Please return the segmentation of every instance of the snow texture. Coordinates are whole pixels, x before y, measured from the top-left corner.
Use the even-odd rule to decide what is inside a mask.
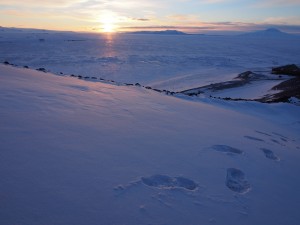
[[[300,183],[298,177],[300,155],[299,122],[300,107],[285,103],[271,105],[253,102],[227,102],[216,100],[169,96],[136,86],[119,86],[54,75],[49,73],[0,65],[0,125],[1,156],[0,173],[1,180],[0,191],[0,224],[49,225],[144,224],[192,225],[197,224],[297,224],[300,219],[298,211],[300,199],[299,193]]]
[[[248,70],[269,75],[268,71],[274,66],[294,63],[300,64],[300,38],[287,38],[283,35],[279,38],[262,38],[242,36],[152,35],[135,34],[101,35],[0,28],[0,62],[6,61],[17,66],[0,64],[0,178],[0,225],[124,225],[182,225],[215,224],[225,225],[282,224],[295,225],[299,223],[300,187],[299,172],[300,150],[300,107],[289,103],[266,104],[242,101],[236,102],[210,98],[204,95],[193,97],[181,94],[169,95],[167,91],[161,92],[152,88],[180,91],[229,80]],[[254,82],[246,86],[213,93],[217,96],[256,98],[268,93],[270,81],[259,83]]]

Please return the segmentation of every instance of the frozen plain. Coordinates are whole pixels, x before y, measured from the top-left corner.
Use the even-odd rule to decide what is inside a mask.
[[[298,211],[300,203],[300,183],[298,177],[300,153],[300,108],[288,103],[264,104],[253,102],[229,102],[206,98],[172,97],[139,87],[120,86],[87,81],[24,69],[0,65],[0,101],[1,179],[0,192],[2,200],[0,218],[2,224],[79,224],[210,224],[298,224],[300,219]],[[20,52],[19,60],[5,59],[21,66],[25,65],[48,68],[55,72],[56,64],[52,69],[50,64],[30,64],[30,60],[26,61]],[[275,56],[283,62],[293,59],[293,55],[282,52],[282,56]]]
[[[94,34],[82,34],[76,33],[22,30],[22,31],[6,29],[0,30],[0,61],[7,61],[22,66],[26,65],[35,68],[43,67],[55,73],[75,74],[85,76],[94,76],[121,82],[133,83],[137,82],[157,88],[173,91],[180,91],[226,80],[236,77],[240,73],[250,70],[259,71],[269,71],[271,67],[294,63],[300,65],[300,36],[282,37],[276,35],[272,38],[238,36],[181,35],[146,35],[110,34],[106,35]]]

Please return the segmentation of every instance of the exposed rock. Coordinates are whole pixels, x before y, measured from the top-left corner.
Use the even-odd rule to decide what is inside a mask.
[[[265,103],[286,102],[290,102],[290,98],[294,97],[300,100],[300,76],[295,78],[284,81],[278,85],[272,88],[272,90],[280,90],[280,92],[275,94],[268,95],[262,98],[258,99],[246,99],[238,98],[222,97],[224,98],[209,96],[212,98],[220,99],[230,101],[256,101]],[[274,80],[266,75],[253,73],[252,71],[246,71],[246,72],[239,74],[234,80],[217,83],[212,84],[200,87],[187,90],[180,92],[181,93],[190,96],[196,96],[202,93],[206,93],[229,89],[243,86],[253,81],[268,80]],[[275,70],[277,74],[287,74],[292,75],[290,74],[296,75],[298,70],[300,75],[300,69],[295,65],[287,65],[287,66],[275,68],[272,71],[273,74]]]
[[[44,68],[39,68],[35,70],[39,71],[44,72],[46,73],[46,69]]]
[[[281,90],[281,92],[271,95],[265,97],[261,99],[261,102],[291,102],[288,100],[292,97],[300,98],[300,77],[297,77],[289,80],[287,80],[272,88],[272,90]]]
[[[261,74],[257,74],[251,71],[247,71],[245,72],[244,72],[238,75],[235,79],[247,80],[248,81],[259,80],[263,78],[265,76]]]
[[[278,74],[287,75],[300,76],[300,68],[294,64],[289,64],[291,65],[288,65],[272,68],[272,74]]]

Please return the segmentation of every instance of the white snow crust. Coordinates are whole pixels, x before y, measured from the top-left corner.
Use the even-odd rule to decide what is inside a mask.
[[[226,225],[281,224],[295,225],[299,223],[300,185],[299,175],[300,167],[300,107],[289,103],[265,104],[254,102],[230,102],[214,99],[190,97],[185,96],[173,97],[135,86],[119,86],[95,82],[91,82],[32,70],[0,65],[0,141],[1,145],[0,158],[0,224],[41,225],[119,225],[123,224],[134,225],[158,224],[179,225],[214,224]],[[12,53],[11,58],[17,57],[19,53]]]

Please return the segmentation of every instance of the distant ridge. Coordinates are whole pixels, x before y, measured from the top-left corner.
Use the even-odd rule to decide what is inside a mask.
[[[143,31],[131,32],[126,33],[128,34],[149,34],[164,35],[187,35],[189,34],[176,30],[166,30],[162,31]]]
[[[279,38],[290,37],[294,37],[294,35],[283,32],[278,29],[274,28],[267,28],[269,29],[258,31],[252,32],[239,35],[240,36],[244,37],[259,38]]]

